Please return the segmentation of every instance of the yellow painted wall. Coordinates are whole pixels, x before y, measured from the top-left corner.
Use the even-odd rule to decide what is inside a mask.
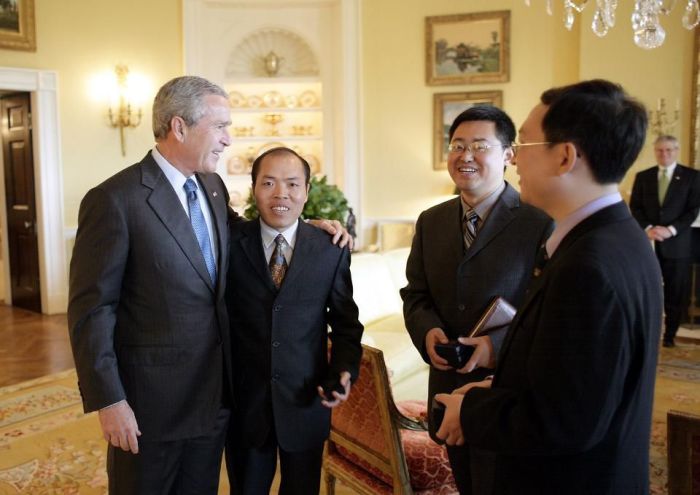
[[[427,206],[438,202],[451,191],[452,184],[446,171],[432,171],[432,93],[500,89],[504,94],[504,108],[519,126],[544,89],[584,79],[602,77],[620,82],[633,95],[655,108],[657,97],[664,96],[674,105],[677,97],[681,101],[683,126],[679,128],[683,149],[682,158],[687,159],[687,151],[692,51],[692,34],[681,27],[682,5],[678,4],[671,16],[662,20],[668,32],[665,45],[658,50],[645,51],[633,44],[630,20],[633,2],[619,2],[617,24],[606,38],[598,39],[590,30],[594,4],[590,4],[582,17],[577,15],[574,29],[570,33],[563,26],[560,2],[556,2],[554,16],[546,16],[543,2],[533,2],[530,8],[520,1],[494,0],[432,0],[372,0],[362,2],[362,60],[364,191],[365,215],[370,218],[393,217],[414,217]],[[424,17],[429,16],[511,9],[511,82],[473,85],[427,86],[425,82],[424,42]],[[633,172],[653,163],[653,154],[645,150]],[[510,168],[505,177],[517,187],[517,175]],[[632,172],[622,185],[623,192],[631,188]]]
[[[121,156],[118,132],[107,125],[106,105],[90,100],[88,83],[95,74],[112,70],[117,63],[127,64],[132,71],[141,73],[151,79],[154,91],[165,81],[183,73],[181,0],[71,0],[67,1],[47,0],[35,0],[37,43],[37,51],[33,53],[0,49],[0,66],[52,70],[58,73],[58,97],[61,131],[61,153],[63,168],[65,226],[76,226],[79,202],[87,190],[119,170],[140,159],[153,144],[150,103],[145,104],[143,123],[136,129],[126,131],[127,156]]]

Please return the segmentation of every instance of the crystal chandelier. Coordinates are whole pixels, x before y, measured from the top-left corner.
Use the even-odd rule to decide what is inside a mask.
[[[661,26],[660,19],[662,15],[668,15],[676,4],[677,0],[636,0],[634,11],[631,17],[635,45],[645,49],[653,49],[662,45],[666,36],[665,29]],[[595,3],[595,11],[591,28],[597,36],[602,37],[606,35],[610,28],[614,27],[616,18],[615,12],[618,4],[618,0],[581,0],[577,3],[572,0],[564,0],[564,23],[568,31],[572,29],[575,19],[575,13],[581,13],[589,3]],[[700,12],[698,0],[687,0],[682,21],[683,26],[690,31],[700,23]],[[552,16],[552,0],[546,0],[546,12]],[[530,0],[525,0],[525,5],[530,6]]]

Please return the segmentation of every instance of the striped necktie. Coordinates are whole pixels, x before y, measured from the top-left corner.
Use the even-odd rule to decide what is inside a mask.
[[[466,212],[463,220],[464,226],[464,235],[463,233],[465,249],[469,249],[469,248],[473,243],[475,239],[477,232],[477,226],[479,218],[475,210],[471,209]]]

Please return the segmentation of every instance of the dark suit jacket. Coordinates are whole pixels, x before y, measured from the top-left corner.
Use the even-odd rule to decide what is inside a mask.
[[[520,303],[531,275],[538,250],[551,232],[551,219],[538,209],[520,202],[519,194],[508,184],[479,231],[474,243],[466,253],[463,249],[461,201],[458,197],[426,210],[419,216],[406,270],[408,285],[401,290],[406,326],[416,347],[426,362],[431,363],[424,347],[425,335],[432,328],[440,326],[451,340],[465,334],[475,325],[494,296],[501,296],[517,307]],[[469,381],[483,378],[490,371],[480,370],[466,375],[431,368],[429,382],[429,401],[435,393],[449,392]],[[497,347],[503,335],[494,339]]]
[[[700,206],[700,175],[696,170],[678,164],[675,169],[662,205],[658,202],[658,167],[655,166],[640,172],[636,175],[630,200],[630,208],[634,217],[642,228],[652,225],[673,226],[678,234],[662,242],[655,242],[655,249],[662,258],[691,258],[691,225],[697,217]]]
[[[93,411],[125,399],[133,409],[144,441],[171,440],[200,436],[210,431],[221,406],[226,365],[230,367],[230,348],[224,294],[228,257],[227,189],[218,175],[199,176],[211,210],[218,246],[218,283],[213,287],[189,219],[171,185],[149,153],[142,161],[120,172],[88,192],[81,203],[78,229],[71,262],[68,319],[72,347],[85,411]]]
[[[299,223],[293,256],[280,290],[276,289],[272,281],[262,244],[259,221],[232,225],[230,263],[227,298],[233,342],[234,386],[237,408],[231,427],[242,448],[260,447],[267,438],[273,424],[279,445],[286,451],[294,452],[318,448],[328,436],[330,425],[330,410],[321,405],[316,388],[328,374],[338,375],[342,371],[348,371],[356,379],[362,350],[360,342],[363,327],[358,320],[358,309],[352,298],[349,251],[333,245],[326,233],[303,222]],[[331,328],[332,349],[329,363],[328,346],[328,324]]]
[[[597,212],[576,226],[563,240],[539,278],[534,280],[504,342],[492,389],[473,389],[466,394],[461,410],[461,422],[467,443],[496,452],[496,494],[563,494],[628,495],[649,493],[649,447],[653,393],[662,308],[661,277],[658,263],[644,234],[631,216],[626,205],[621,202]]]

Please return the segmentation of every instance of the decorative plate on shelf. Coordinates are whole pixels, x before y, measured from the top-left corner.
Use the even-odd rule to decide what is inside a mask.
[[[307,90],[299,95],[299,102],[300,106],[307,108],[317,106],[318,104],[318,98],[315,92],[311,91],[312,90]]]
[[[296,108],[299,104],[298,97],[295,95],[289,95],[285,97],[285,103],[288,109],[289,108]]]
[[[235,207],[244,205],[242,194],[238,191],[233,190],[229,190],[229,196],[230,200],[229,201],[230,205]]]
[[[240,92],[232,91],[229,94],[229,100],[230,104],[233,108],[237,108],[245,106],[246,102],[246,98]]]
[[[243,156],[239,155],[233,155],[229,160],[227,164],[227,170],[230,175],[240,175],[246,173],[247,165],[247,160]]]
[[[259,96],[255,95],[252,95],[247,98],[247,105],[252,108],[258,108],[262,106],[263,102],[263,101]]]
[[[320,162],[316,156],[312,154],[304,154],[303,157],[308,163],[310,168],[311,173],[315,175],[321,172]]]
[[[263,95],[263,102],[266,107],[275,108],[280,107],[284,101],[282,96],[279,92],[275,91],[271,91]]]

